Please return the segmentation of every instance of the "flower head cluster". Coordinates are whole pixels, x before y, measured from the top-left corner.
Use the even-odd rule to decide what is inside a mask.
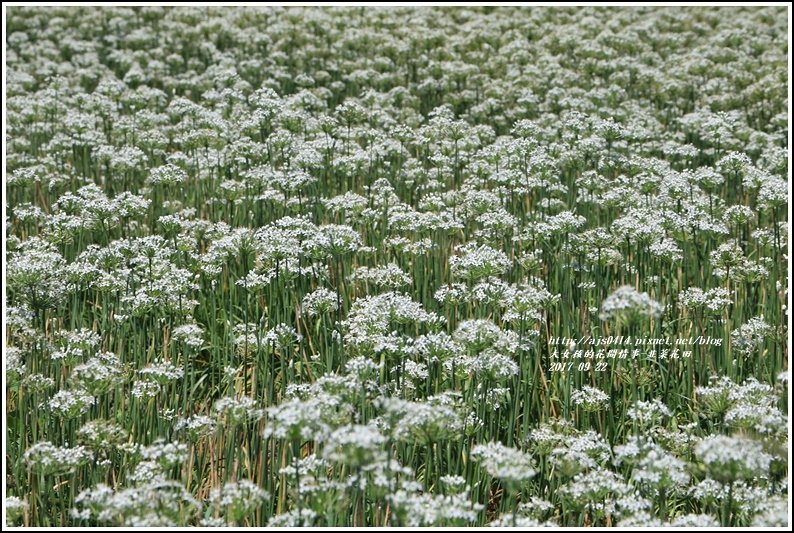
[[[602,302],[601,309],[599,316],[604,321],[622,316],[635,317],[647,317],[658,318],[663,313],[664,308],[661,304],[650,297],[647,293],[638,291],[630,286],[622,286],[617,289]]]

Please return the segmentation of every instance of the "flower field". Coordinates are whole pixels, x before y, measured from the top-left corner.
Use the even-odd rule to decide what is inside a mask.
[[[6,12],[5,333],[5,523],[16,526],[786,526],[789,520],[788,320],[789,192],[787,8],[241,8],[8,7]]]

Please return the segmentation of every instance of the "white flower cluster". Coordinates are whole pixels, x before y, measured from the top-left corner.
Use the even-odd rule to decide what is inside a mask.
[[[707,468],[710,476],[715,480],[728,482],[736,480],[749,479],[766,474],[772,458],[764,451],[762,445],[758,442],[741,436],[712,435],[701,440],[695,447],[694,452]]]
[[[601,320],[606,321],[623,315],[642,317],[650,317],[657,318],[661,316],[664,310],[664,306],[650,297],[647,293],[638,291],[634,288],[630,286],[622,286],[617,289],[602,302],[601,309],[599,316]]]
[[[250,480],[242,479],[237,481],[226,483],[221,487],[217,487],[210,490],[207,502],[210,506],[226,513],[227,519],[233,524],[241,520],[254,511],[269,498],[269,494]]]
[[[492,442],[484,445],[476,445],[471,452],[472,457],[479,462],[489,475],[510,484],[518,484],[528,481],[536,475],[536,471],[534,467],[534,462],[531,456],[519,450],[505,446],[497,442]]]
[[[693,309],[704,308],[709,312],[718,312],[722,310],[727,306],[732,304],[733,300],[730,297],[730,293],[727,289],[720,287],[709,289],[705,291],[696,287],[692,287],[678,293],[678,307],[686,309]]]
[[[590,386],[585,386],[580,389],[575,390],[571,392],[571,401],[575,406],[583,408],[586,411],[593,412],[601,410],[609,403],[610,399],[609,395],[605,393],[601,390]]]
[[[92,459],[92,455],[87,448],[82,446],[70,447],[58,447],[47,441],[40,441],[26,450],[23,456],[23,459],[30,469],[47,473],[68,472],[73,470],[77,467],[86,463]]]

